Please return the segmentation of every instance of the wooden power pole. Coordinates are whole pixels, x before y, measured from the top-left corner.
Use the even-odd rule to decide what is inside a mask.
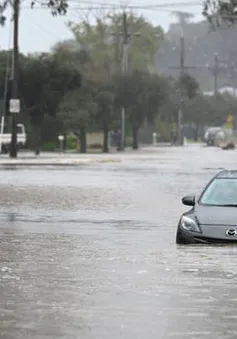
[[[12,115],[12,128],[11,135],[10,156],[12,158],[17,158],[17,115],[20,111],[20,101],[18,97],[18,79],[19,57],[18,39],[19,35],[19,18],[20,0],[14,0],[13,7],[13,23],[14,27],[13,30],[13,67],[12,92],[12,96],[10,100],[10,112]]]
[[[119,32],[112,33],[113,36],[117,36],[122,37],[122,73],[125,74],[128,72],[128,53],[129,43],[130,39],[134,36],[140,36],[140,33],[132,33],[128,31],[127,13],[123,11],[123,25],[122,30],[123,31]],[[121,141],[120,150],[124,151],[125,145],[125,128],[126,116],[125,107],[122,107],[121,114]]]
[[[184,101],[184,93],[182,88],[181,87],[180,94],[180,103],[178,113],[178,117],[177,126],[178,124],[177,133],[178,144],[182,146],[183,144],[183,121]],[[176,69],[180,70],[180,79],[182,79],[183,75],[184,75],[186,70],[192,69],[196,69],[198,67],[194,66],[185,66],[185,42],[183,34],[180,38],[180,65],[178,66],[172,66],[168,68],[171,69]]]
[[[127,15],[125,11],[123,14],[123,34],[122,61],[122,70],[123,74],[126,74],[128,69],[128,43],[130,35],[128,32],[127,17]],[[121,151],[123,151],[125,147],[125,109],[126,108],[122,107],[121,118],[121,148],[120,146]]]

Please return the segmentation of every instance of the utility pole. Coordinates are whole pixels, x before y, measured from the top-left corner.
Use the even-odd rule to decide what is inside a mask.
[[[183,121],[184,101],[184,92],[182,87],[180,90],[180,103],[178,113],[177,126],[178,124],[177,133],[177,140],[179,145],[183,147]],[[181,35],[180,40],[180,65],[178,66],[172,66],[168,68],[171,69],[176,69],[180,70],[180,78],[181,80],[184,74],[185,74],[185,70],[194,69],[198,68],[195,66],[185,66],[185,40],[183,35]]]
[[[19,26],[19,18],[20,0],[14,0],[13,5],[13,26],[14,24],[13,32],[13,68],[12,91],[12,98],[10,101],[10,112],[12,115],[12,129],[11,134],[10,157],[12,158],[17,158],[17,114],[19,113],[20,109],[20,102],[18,98],[18,69],[19,65],[18,60],[19,52],[18,48]]]
[[[124,75],[127,74],[128,70],[128,53],[129,43],[130,39],[134,36],[140,36],[140,34],[138,33],[132,33],[128,31],[127,13],[123,11],[123,27],[121,32],[116,32],[111,35],[118,37],[116,36],[122,37],[122,72]],[[123,151],[125,147],[125,126],[126,116],[125,107],[122,107],[121,114],[121,139],[120,150]]]
[[[180,99],[180,107],[178,113],[178,141],[179,145],[183,146],[183,120],[184,102],[184,93],[183,86],[181,86]],[[180,56],[180,79],[183,79],[184,71],[184,57],[185,49],[184,40],[184,36],[181,36],[180,39],[180,47],[181,45],[180,51],[181,49]]]
[[[210,71],[211,71],[213,78],[213,89],[214,97],[217,97],[218,93],[218,80],[219,74],[222,74],[227,72],[227,67],[225,67],[225,63],[223,62],[221,66],[220,63],[220,58],[218,54],[219,53],[215,53],[214,55],[214,59],[213,64],[212,66],[208,65],[209,72]],[[230,67],[228,69],[230,70],[234,68]]]
[[[128,69],[128,41],[130,37],[130,34],[128,33],[127,20],[127,15],[125,11],[123,14],[123,38],[122,57],[122,70],[123,74],[126,74]],[[122,107],[121,118],[121,141],[120,150],[123,151],[125,147],[125,109],[126,108]]]
[[[214,66],[213,70],[214,78],[214,93],[215,97],[217,96],[218,92],[218,85],[217,81],[219,70],[218,63],[219,59],[218,61],[218,57],[217,53],[215,53],[214,60]]]

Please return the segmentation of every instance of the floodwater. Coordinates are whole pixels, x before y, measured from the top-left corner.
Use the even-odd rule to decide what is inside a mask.
[[[211,339],[237,339],[237,246],[176,246],[175,241],[176,227],[180,214],[187,209],[179,203],[182,196],[199,192],[208,179],[223,167],[237,168],[237,151],[223,151],[219,149],[196,146],[189,146],[182,148],[151,148],[137,154],[118,155],[122,163],[60,168],[22,168],[11,170],[0,169],[0,339],[44,339],[48,338],[81,339],[176,339]]]

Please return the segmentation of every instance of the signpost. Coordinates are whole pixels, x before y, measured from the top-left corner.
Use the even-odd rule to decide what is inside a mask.
[[[20,113],[20,100],[18,99],[10,99],[10,103],[9,108],[10,113]]]
[[[233,126],[232,125],[233,121],[233,117],[231,114],[227,116],[226,123],[226,128],[232,128]]]
[[[12,115],[12,131],[11,144],[10,155],[12,158],[16,158],[17,156],[17,130],[16,115],[20,113],[20,100],[18,99],[10,99],[9,106],[9,110]]]
[[[63,152],[63,148],[64,136],[63,135],[59,135],[58,138],[58,139],[60,143],[60,148],[61,152]]]

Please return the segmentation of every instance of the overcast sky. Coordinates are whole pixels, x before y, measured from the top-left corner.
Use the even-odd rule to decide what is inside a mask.
[[[35,52],[49,51],[52,46],[57,42],[65,39],[72,38],[72,36],[65,24],[68,20],[79,21],[81,13],[86,13],[89,11],[79,9],[79,7],[90,7],[90,2],[99,7],[104,3],[109,4],[120,4],[120,0],[108,0],[105,2],[102,0],[69,0],[69,4],[70,8],[67,15],[63,17],[52,17],[48,9],[40,9],[39,6],[34,10],[30,9],[30,1],[24,0],[20,18],[20,32],[19,43],[20,51],[24,53]],[[167,29],[170,23],[175,21],[175,19],[171,12],[176,10],[193,13],[196,21],[202,19],[201,13],[202,9],[202,0],[183,0],[149,0],[145,3],[144,0],[129,0],[125,2],[130,6],[146,6],[146,9],[136,9],[137,12],[144,15],[156,25],[160,25],[165,29]],[[8,49],[10,40],[10,49],[12,45],[11,31],[10,10],[7,14],[8,19],[5,27],[0,29],[0,45],[1,49]],[[148,9],[149,5],[165,5],[167,7],[153,8]]]

